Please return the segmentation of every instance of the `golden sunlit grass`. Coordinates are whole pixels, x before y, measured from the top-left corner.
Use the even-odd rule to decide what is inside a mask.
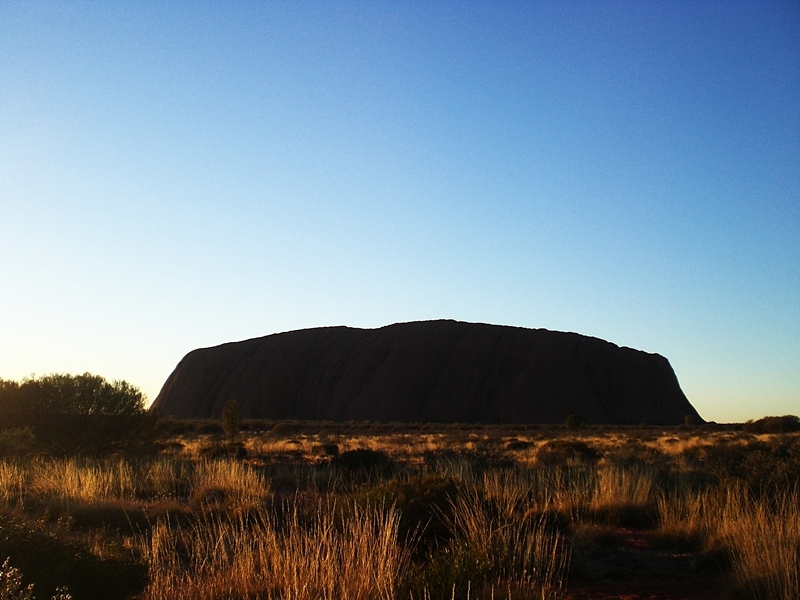
[[[487,561],[486,567],[492,577],[490,582],[481,587],[477,581],[474,587],[475,593],[491,593],[494,586],[502,587],[503,583],[512,584],[518,597],[543,598],[559,597],[565,585],[565,577],[569,560],[569,551],[562,534],[550,526],[544,516],[538,518],[525,511],[526,507],[522,497],[512,488],[503,485],[502,491],[511,491],[510,496],[502,493],[482,495],[475,489],[455,501],[451,526],[458,538],[478,559]]]
[[[46,499],[59,502],[65,506],[102,504],[117,501],[151,500],[164,498],[178,500],[188,496],[199,503],[216,496],[236,505],[259,503],[270,495],[269,484],[260,472],[240,462],[228,459],[200,461],[192,464],[182,460],[161,459],[132,462],[123,459],[109,460],[77,459],[35,459],[24,467],[13,463],[0,463],[0,496],[7,504],[16,499]]]
[[[192,498],[194,502],[201,504],[222,502],[230,506],[240,508],[250,506],[259,506],[270,494],[270,489],[262,474],[250,467],[232,460],[201,461],[195,466],[192,481]]]
[[[104,462],[76,459],[57,460],[41,459],[31,463],[28,469],[27,486],[26,494],[57,500],[67,505],[75,503],[91,504],[115,500],[134,498],[137,483],[134,470],[130,464],[123,460]]]
[[[24,488],[24,470],[16,464],[7,462],[0,462],[0,499],[7,505],[14,503],[21,502]]]
[[[149,599],[213,599],[246,598],[309,600],[392,600],[407,566],[407,552],[397,541],[398,513],[392,509],[348,507],[341,523],[335,523],[335,512],[320,504],[306,523],[295,511],[279,525],[272,514],[263,510],[232,518],[216,513],[202,513],[193,525],[178,526],[165,522],[158,523],[150,534],[140,539],[140,546],[150,567],[151,583],[142,597]]]
[[[715,432],[707,435],[686,430],[622,433],[524,431],[455,427],[415,431],[304,431],[292,426],[284,433],[249,433],[232,442],[213,435],[174,436],[160,456],[106,459],[41,457],[0,463],[0,509],[78,519],[74,534],[98,557],[115,557],[125,547],[130,559],[145,561],[150,581],[136,598],[388,599],[428,600],[563,598],[569,572],[580,574],[594,547],[621,543],[619,527],[652,530],[655,540],[715,561],[739,598],[781,600],[800,597],[800,492],[784,489],[754,493],[744,482],[698,471],[694,453],[720,448],[735,456],[747,444],[758,443],[761,452],[790,452],[797,439]],[[358,474],[333,456],[357,449],[373,451],[373,457],[394,460],[394,470]],[[438,520],[442,524],[433,539],[426,532]],[[396,490],[415,490],[410,499]]]
[[[769,503],[755,502],[745,495],[732,502],[722,520],[722,537],[731,551],[736,579],[740,589],[752,597],[785,600],[800,598],[800,495],[796,492],[782,494]]]
[[[696,546],[707,551],[722,550],[729,554],[737,587],[743,597],[770,600],[787,600],[800,598],[800,495],[797,490],[780,492],[765,499],[755,499],[745,488],[735,485],[724,488],[705,491],[682,490],[678,493],[659,497],[660,533],[666,537],[689,546]]]

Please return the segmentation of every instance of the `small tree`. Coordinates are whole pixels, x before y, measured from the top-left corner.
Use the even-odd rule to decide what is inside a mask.
[[[224,405],[221,416],[222,423],[222,427],[228,437],[232,439],[236,437],[240,431],[242,418],[241,417],[241,409],[237,400],[233,399],[229,399]]]

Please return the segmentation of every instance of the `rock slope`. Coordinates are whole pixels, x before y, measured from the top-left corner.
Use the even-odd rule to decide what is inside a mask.
[[[377,329],[333,327],[299,330],[194,350],[184,357],[167,380],[151,409],[162,414],[195,418],[218,417],[227,399],[237,398],[245,418],[329,420],[360,420],[417,422],[562,423],[569,414],[580,414],[592,423],[677,424],[690,414],[697,423],[703,421],[682,392],[667,358],[579,334],[442,320],[393,324]]]

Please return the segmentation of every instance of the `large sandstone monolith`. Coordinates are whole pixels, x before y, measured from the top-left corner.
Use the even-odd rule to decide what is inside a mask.
[[[197,418],[218,417],[227,399],[238,399],[244,418],[286,419],[463,422],[562,423],[569,414],[582,414],[591,423],[678,424],[689,414],[698,422],[703,421],[683,393],[667,358],[573,333],[443,320],[394,324],[377,329],[333,327],[292,331],[193,351],[186,355],[169,377],[151,408],[162,414]]]

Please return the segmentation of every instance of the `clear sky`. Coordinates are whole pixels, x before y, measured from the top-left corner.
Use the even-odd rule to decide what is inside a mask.
[[[6,2],[0,3],[0,378],[13,379],[56,372],[91,372],[139,385],[152,400],[182,355],[195,348],[293,329],[332,325],[375,327],[401,321],[442,318],[579,332],[670,358],[684,391],[705,419],[729,422],[800,411],[800,4],[791,2]]]

